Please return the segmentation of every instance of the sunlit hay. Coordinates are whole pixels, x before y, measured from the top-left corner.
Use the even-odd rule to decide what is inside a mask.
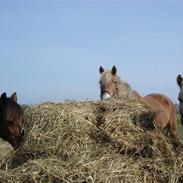
[[[17,175],[13,174],[13,172],[11,171],[7,171],[9,172],[1,170],[0,171],[0,183],[17,183],[17,182],[19,179]]]
[[[152,182],[156,183],[169,182],[181,182],[183,179],[183,153],[181,149],[174,149],[170,139],[154,126],[154,116],[145,105],[144,103],[126,98],[119,100],[112,100],[101,102],[90,102],[52,103],[46,103],[29,107],[25,112],[25,124],[26,134],[24,144],[17,150],[6,156],[0,164],[1,169],[0,176],[0,182],[34,183],[85,182],[120,182],[129,183],[133,182],[140,183]]]
[[[16,168],[12,170],[13,172],[8,178],[18,182],[35,183],[50,182],[116,182],[135,182],[139,183],[144,182],[169,182],[169,180],[180,180],[181,176],[181,166],[179,170],[180,161],[176,163],[170,167],[165,164],[159,159],[136,158],[124,156],[120,154],[116,153],[108,146],[104,148],[99,148],[95,150],[93,156],[91,152],[73,158],[68,161],[64,161],[56,157],[49,158],[43,159],[29,160],[23,165]]]
[[[76,157],[66,162],[58,158],[51,158],[31,160],[28,161],[24,164],[12,170],[12,171],[8,178],[10,182],[19,182],[34,183],[51,182],[49,183],[56,182],[116,182],[143,182],[144,177],[143,175],[144,173],[142,167],[142,163],[132,158],[126,157],[119,154],[113,152],[110,148],[106,147],[102,153],[100,148],[94,152],[98,151],[98,156],[90,157],[91,153],[84,156]],[[153,180],[150,176],[146,180]],[[8,175],[4,174],[4,178]]]
[[[152,140],[149,135],[148,130],[141,127],[145,127],[144,124],[144,119],[146,119],[146,127],[148,123],[150,125],[148,126],[153,126],[154,120],[152,113],[146,108],[145,104],[141,103],[137,101],[131,100],[129,98],[125,98],[121,101],[117,100],[101,102],[99,106],[98,104],[97,112],[98,111],[97,121],[98,126],[102,131],[106,137],[112,141],[120,150],[120,151],[130,153],[139,154],[146,156],[151,156],[148,154],[140,154],[143,153],[147,153],[149,145],[153,144],[152,143]]]
[[[88,143],[96,143],[88,136],[91,132],[91,128],[96,128],[92,121],[95,121],[95,117],[93,114],[93,106],[92,102],[84,103],[71,103],[57,104],[47,103],[30,107],[25,113],[26,127],[25,125],[27,136],[26,134],[25,142],[21,148],[15,153],[18,160],[12,162],[16,167],[16,163],[13,162],[22,162],[21,158],[29,159],[33,159],[41,157],[51,157],[55,155],[59,156],[64,159],[71,158],[75,154],[79,153],[82,148],[87,149]]]

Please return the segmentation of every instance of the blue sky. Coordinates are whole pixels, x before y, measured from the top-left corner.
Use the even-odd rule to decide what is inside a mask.
[[[0,92],[6,91],[9,96],[13,91],[17,91],[19,103],[39,103],[47,101],[59,102],[68,99],[73,99],[82,101],[86,99],[91,100],[99,100],[99,84],[98,86],[99,74],[98,69],[101,64],[105,68],[111,68],[114,64],[117,67],[119,76],[124,80],[128,81],[131,86],[138,91],[142,96],[154,92],[163,93],[170,97],[174,102],[177,102],[178,87],[176,83],[176,77],[179,73],[183,73],[183,0],[30,0],[0,0]]]

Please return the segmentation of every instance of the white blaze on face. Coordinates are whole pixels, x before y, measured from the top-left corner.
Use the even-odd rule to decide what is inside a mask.
[[[111,98],[110,94],[108,93],[104,93],[101,97],[102,100],[106,100]]]
[[[107,72],[105,77],[107,78],[105,78],[107,83],[111,81],[111,73],[109,72]]]
[[[111,77],[111,71],[108,71],[106,72],[101,75],[101,80],[100,81],[101,87],[102,85],[104,90],[108,90],[108,88],[106,88],[107,84],[111,82],[112,78]],[[104,94],[102,94],[100,95],[101,99],[102,100],[106,100],[111,98],[111,96],[108,92],[104,92],[104,93],[102,91],[100,92]]]

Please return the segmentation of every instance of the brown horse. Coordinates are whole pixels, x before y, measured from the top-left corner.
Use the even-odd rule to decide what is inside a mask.
[[[179,109],[181,116],[181,122],[183,126],[183,77],[179,74],[177,77],[177,83],[180,89],[179,96],[178,94],[179,105]]]
[[[15,149],[19,147],[22,141],[24,133],[24,129],[22,128],[23,124],[23,113],[21,107],[17,102],[17,97],[16,93],[13,93],[11,97],[7,97],[6,94],[7,93],[3,93],[0,98],[0,137],[6,141],[8,141],[13,147]]]
[[[129,97],[133,99],[140,100],[144,101],[150,109],[150,110],[156,114],[155,120],[158,126],[162,129],[169,127],[170,129],[171,134],[175,137],[176,141],[178,138],[176,127],[176,111],[175,107],[173,103],[167,96],[160,94],[151,94],[144,97],[141,97],[137,92],[133,90],[127,82],[121,80],[119,76],[116,74],[117,70],[115,66],[113,66],[111,70],[107,70],[105,71],[102,66],[100,66],[99,71],[101,75],[100,82],[99,80],[101,95],[100,93],[101,100],[104,100],[109,99],[115,97],[119,98],[120,97],[125,97],[123,96]]]

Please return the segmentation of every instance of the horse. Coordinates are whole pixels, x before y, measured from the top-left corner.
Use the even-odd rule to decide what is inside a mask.
[[[150,94],[144,97],[142,96],[137,92],[133,90],[129,84],[125,81],[121,80],[119,76],[117,74],[117,69],[114,65],[111,70],[106,70],[106,72],[102,66],[101,65],[99,69],[100,77],[100,82],[99,80],[100,88],[100,96],[101,100],[105,100],[113,98],[128,97],[135,100],[143,101],[149,107],[150,111],[154,113],[155,117],[156,125],[162,129],[164,129],[169,126],[170,132],[176,140],[177,142],[178,140],[178,136],[176,127],[177,123],[176,116],[176,111],[175,106],[171,100],[171,99],[164,95],[163,94],[155,93]]]
[[[179,105],[179,109],[181,117],[181,122],[183,126],[183,77],[179,74],[177,77],[177,83],[180,89],[180,91],[178,95]]]
[[[24,119],[23,118],[23,112],[20,105],[17,102],[17,96],[16,92],[9,97],[6,96],[6,93],[3,93],[0,98],[0,137],[4,140],[10,143],[14,149],[16,149],[21,145],[23,138],[24,134],[23,123]]]

